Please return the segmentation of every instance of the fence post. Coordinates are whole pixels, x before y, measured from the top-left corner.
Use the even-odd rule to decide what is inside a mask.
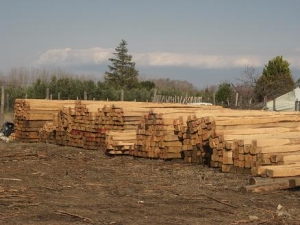
[[[273,111],[276,111],[276,99],[274,99],[273,102]]]
[[[84,91],[84,100],[87,100],[87,93],[88,92]]]
[[[1,89],[1,126],[4,122],[4,98],[5,100],[4,91],[4,86],[2,86]]]
[[[120,100],[123,101],[124,101],[124,91],[125,90],[121,89],[121,96]]]
[[[6,109],[7,107],[7,112],[9,112],[9,94],[7,92],[7,96],[6,103],[7,101],[7,106]]]
[[[215,93],[213,93],[213,104],[216,105]],[[223,106],[223,103],[222,104]]]
[[[241,95],[239,100],[240,104],[240,109],[243,109],[243,96]]]
[[[49,88],[46,88],[46,98],[48,101],[49,97]]]
[[[188,93],[186,93],[185,98],[185,104],[188,104]]]
[[[264,100],[264,106],[266,109],[267,105],[267,97],[265,95]]]
[[[157,102],[157,89],[155,87],[154,91],[153,102]]]

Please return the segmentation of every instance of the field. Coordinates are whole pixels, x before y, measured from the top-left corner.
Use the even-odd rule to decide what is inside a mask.
[[[217,170],[193,164],[188,164],[181,161],[167,161],[136,158],[127,156],[111,157],[105,155],[99,151],[88,151],[82,149],[45,144],[29,144],[14,142],[8,143],[0,142],[0,224],[61,224],[162,224],[166,225],[179,224],[300,224],[300,190],[291,190],[263,193],[243,193],[238,189],[248,183],[249,175],[243,174],[231,174],[221,173]],[[277,210],[278,205],[284,206],[281,210]]]

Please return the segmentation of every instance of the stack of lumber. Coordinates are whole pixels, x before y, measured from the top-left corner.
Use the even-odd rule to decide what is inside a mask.
[[[178,135],[183,138],[183,151],[185,161],[192,162],[209,164],[213,167],[219,167],[224,172],[252,173],[254,175],[262,175],[272,177],[279,176],[279,172],[275,173],[267,172],[266,169],[270,170],[267,166],[272,165],[289,164],[299,162],[299,157],[300,129],[299,131],[300,119],[298,113],[278,113],[259,111],[248,111],[220,110],[220,112],[215,112],[211,114],[212,116],[199,117],[200,113],[188,117],[186,126],[182,125],[179,129]],[[298,165],[288,165],[294,169],[283,168],[284,171],[290,171],[289,174],[298,174]],[[276,167],[276,171],[281,170],[280,167]],[[289,173],[285,173],[280,176],[284,176]],[[297,171],[291,172],[293,170]]]
[[[246,115],[240,118],[215,117],[217,135],[221,136],[226,141],[225,150],[228,154],[232,155],[232,164],[223,164],[222,167],[223,172],[226,172],[238,170],[239,172],[242,170],[249,172],[253,175],[274,176],[270,173],[266,174],[267,166],[287,163],[286,164],[297,162],[297,155],[300,154],[300,144],[299,133],[300,118],[298,112],[286,113],[256,112],[255,110],[252,115]],[[284,166],[283,170],[288,171]],[[277,171],[280,167],[276,167]]]
[[[184,138],[186,134],[186,121],[189,114],[210,114],[221,109],[219,106],[190,106],[178,104],[158,104],[153,106],[149,112],[142,117],[142,120],[137,129],[136,149],[130,153],[134,156],[164,159],[164,160],[171,159],[181,159],[183,156],[183,145],[189,145],[188,140],[184,141]]]
[[[75,101],[68,101],[48,100],[26,99],[16,99],[14,106],[14,125],[15,139],[25,142],[39,142],[39,131],[43,126],[47,122],[53,121],[53,114],[58,112],[61,107],[67,104],[75,104]]]
[[[45,125],[40,131],[42,141],[46,141],[44,137],[53,137],[54,144],[65,145],[87,149],[95,150],[100,149],[106,149],[111,150],[112,145],[106,140],[107,132],[112,131],[123,131],[123,130],[136,132],[136,127],[140,122],[142,114],[148,111],[150,107],[154,105],[153,103],[136,103],[132,102],[128,103],[122,102],[94,101],[76,101],[74,105],[67,105],[58,110],[53,119],[53,126],[52,131],[47,128],[48,124]],[[109,133],[109,140],[114,140],[113,136],[118,133]],[[115,153],[120,155],[120,151],[107,151],[111,154]],[[124,148],[128,148],[126,140]],[[118,149],[120,149],[120,141],[119,145]]]
[[[208,116],[204,117],[199,117],[196,115],[188,116],[186,126],[181,126],[177,133],[179,137],[183,139],[183,144],[182,148],[184,157],[184,161],[193,163],[206,164],[210,164],[213,151],[219,148],[218,146],[221,145],[221,141],[212,148],[209,145],[209,140],[216,137],[215,128],[215,123],[213,118]],[[219,157],[217,160],[217,166],[219,165],[218,163]]]
[[[168,117],[168,115],[164,115],[161,113],[157,113],[152,110],[149,113],[144,115],[142,120],[137,129],[136,142],[136,150],[130,153],[134,156],[150,158],[170,159],[181,158],[181,148],[182,144],[175,133],[174,127],[173,118]]]
[[[134,148],[136,137],[136,131],[134,130],[125,130],[121,131],[107,131],[106,134],[106,146],[105,150],[107,154],[112,155],[129,155],[129,152],[133,150]]]
[[[183,104],[161,103],[137,103],[119,102],[117,107],[123,107],[124,130],[130,129],[134,129],[137,133],[136,137],[135,148],[128,153],[131,155],[141,157],[149,158],[172,159],[181,158],[181,142],[176,135],[174,125],[174,118],[177,118],[182,115],[186,115],[189,113],[193,113],[202,108],[206,110],[211,109],[219,109],[222,107],[216,106],[202,107],[182,105]]]
[[[106,101],[62,101],[40,100],[16,100],[15,109],[15,121],[16,139],[24,141],[38,141],[38,138],[56,144],[73,146],[88,149],[104,149],[107,154],[127,154],[140,157],[167,159],[174,159],[183,158],[187,162],[207,164],[213,167],[221,168],[223,172],[244,173],[250,173],[254,176],[274,178],[299,176],[300,142],[300,119],[299,112],[275,112],[225,109],[215,106],[195,106],[167,103],[110,102]]]
[[[109,121],[111,108],[106,107],[107,102],[83,101],[77,101],[73,106],[66,106],[60,109],[53,120],[55,125],[53,129],[55,143],[59,145],[64,145],[82,148],[92,150],[98,150],[100,145],[104,146],[105,140],[102,140],[105,134],[106,130],[112,127],[121,130],[122,128],[121,122],[117,120]]]

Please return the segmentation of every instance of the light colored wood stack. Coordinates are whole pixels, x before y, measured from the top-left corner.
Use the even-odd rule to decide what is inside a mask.
[[[200,118],[195,115],[192,116],[188,116],[187,119],[186,126],[180,126],[180,130],[182,130],[178,132],[179,137],[182,138],[183,142],[182,151],[183,149],[184,160],[187,162],[203,164],[209,162],[211,158],[212,153],[212,149],[207,149],[209,146],[209,142],[210,138],[215,138],[215,128],[214,121],[212,117],[204,117]],[[178,120],[181,121],[182,119]]]
[[[136,131],[134,130],[125,130],[121,131],[107,131],[106,134],[106,153],[110,155],[129,155],[129,152],[133,150],[134,148],[136,137]]]
[[[38,133],[45,123],[53,121],[53,114],[62,114],[56,116],[55,120],[54,130],[57,144],[66,145],[72,145],[78,147],[95,148],[94,141],[100,142],[101,147],[105,147],[105,130],[121,130],[125,129],[134,130],[139,122],[140,115],[145,112],[154,107],[154,108],[172,111],[175,109],[178,111],[185,111],[187,108],[196,110],[197,107],[178,104],[162,103],[163,104],[155,103],[121,102],[116,102],[84,101],[85,106],[75,106],[75,101],[41,100],[33,99],[19,100],[15,104],[15,131],[16,139],[23,141],[32,142],[40,141]]]
[[[94,150],[110,148],[110,145],[107,146],[107,138],[106,136],[108,131],[136,130],[137,125],[140,121],[143,112],[150,110],[142,107],[149,104],[133,103],[118,102],[88,101],[76,101],[75,106],[67,106],[60,109],[53,120],[56,125],[53,129],[53,133],[55,133],[56,144],[77,147]],[[125,112],[121,106],[127,106]],[[111,139],[113,134],[109,134]],[[113,154],[112,150],[109,154]],[[116,154],[120,154],[120,152],[116,152]]]
[[[164,147],[162,141],[163,143],[163,124],[162,119],[160,114],[155,113],[152,111],[148,112],[150,113],[144,114],[144,115],[137,129],[136,144],[136,151],[135,151],[131,153],[135,156],[147,158],[158,158],[160,157],[161,149],[162,148]]]
[[[206,109],[204,105],[200,107],[170,104],[157,105],[152,107],[149,113],[145,114],[141,122],[138,127],[137,132],[136,150],[132,151],[132,155],[141,157],[158,158],[166,160],[167,159],[181,159],[183,156],[182,152],[183,148],[183,145],[188,146],[189,142],[186,137],[186,122],[188,115],[197,113],[210,113],[220,109],[220,107],[214,107],[210,106]],[[183,141],[185,137],[186,141]]]
[[[183,137],[183,149],[185,161],[190,162],[197,162],[201,161],[214,167],[221,167],[223,172],[244,173],[258,174],[255,171],[265,165],[271,165],[296,162],[298,158],[299,150],[300,137],[298,128],[300,124],[298,113],[277,113],[254,111],[223,111],[212,114],[212,117],[204,117],[200,118],[201,112],[187,118],[187,126],[180,122],[177,130],[179,137]],[[205,162],[205,155],[209,157],[210,163]],[[209,140],[209,147],[206,141]],[[269,176],[273,173],[268,172]]]
[[[63,107],[57,114],[56,122],[56,126],[54,130],[55,134],[56,143],[60,145],[65,145],[87,149],[91,150],[95,150],[99,149],[101,141],[106,142],[102,140],[103,135],[105,135],[107,125],[103,119],[105,113],[100,110],[105,107],[106,102],[84,101],[77,101],[74,107]],[[104,146],[104,144],[101,145]]]
[[[182,143],[178,136],[175,132],[174,125],[174,117],[176,114],[173,115],[160,113],[155,113],[150,113],[148,118],[149,130],[151,136],[151,140],[152,148],[150,152],[150,157],[156,158],[157,157],[164,160],[175,159],[181,159],[182,157],[181,150],[182,152]],[[158,143],[154,145],[153,143]]]
[[[255,150],[255,145],[251,144],[248,144],[244,143],[244,140],[236,140],[232,141],[224,141],[226,142],[225,147],[223,150],[223,154],[222,169],[223,172],[240,173],[245,173],[249,174],[251,172],[251,168],[256,167],[257,165],[257,153]]]
[[[53,114],[58,112],[58,111],[63,105],[70,104],[75,104],[75,101],[65,101],[51,100],[29,99],[16,99],[14,107],[14,119],[15,139],[20,141],[27,142],[39,142],[39,132],[46,122],[50,122],[53,121]]]
[[[280,113],[260,112],[262,113],[253,112],[253,116],[248,115],[239,119],[234,117],[225,119],[221,117],[216,117],[216,126],[217,134],[222,134],[228,146],[230,146],[233,158],[233,165],[227,166],[223,165],[222,168],[223,172],[251,172],[252,175],[261,175],[266,176],[266,170],[263,170],[264,166],[273,165],[284,164],[284,157],[286,162],[285,163],[298,161],[296,155],[300,154],[299,147],[300,140],[299,137],[300,131],[298,127],[300,126],[300,118],[298,112],[284,113]],[[289,158],[285,158],[285,156],[289,156]]]
[[[274,177],[291,176],[298,176],[299,170],[300,140],[300,117],[299,112],[274,112],[224,109],[219,107],[205,106],[200,107],[166,103],[109,102],[93,101],[61,101],[39,100],[16,100],[15,109],[15,121],[16,139],[26,141],[39,141],[38,133],[41,129],[41,139],[63,145],[67,145],[89,149],[105,149],[111,154],[127,154],[142,157],[167,159],[184,157],[185,162],[202,163],[221,168],[223,172],[250,172],[256,176]],[[128,142],[126,135],[127,131],[130,136],[135,134],[135,146],[131,136]]]
[[[162,108],[154,108],[143,116],[141,121],[137,128],[136,145],[136,149],[130,153],[134,156],[152,158],[158,158],[166,160],[169,159],[181,159],[182,157],[181,150],[182,152],[182,143],[175,131],[174,121],[178,116],[178,112],[174,111],[170,113],[170,109]]]
[[[60,145],[64,145],[64,146],[68,145],[69,138],[71,131],[70,124],[72,124],[74,119],[74,112],[73,110],[73,114],[71,109],[75,107],[75,105],[72,107],[64,107],[61,109],[54,115],[53,131],[54,140],[55,144]]]
[[[150,135],[146,134],[146,127],[145,125],[148,114],[146,114],[141,117],[140,122],[137,126],[136,131],[136,136],[135,147],[130,152],[129,150],[129,155],[137,157],[145,157],[149,156],[147,155],[146,142],[147,144],[150,140]]]
[[[112,155],[116,154],[118,155],[123,154],[127,155],[129,154],[133,155],[135,148],[137,129],[139,124],[141,123],[143,114],[149,111],[149,107],[156,105],[157,104],[149,103],[125,102],[113,102],[113,104],[109,107],[102,111],[106,111],[108,112],[102,116],[104,116],[103,120],[109,121],[112,121],[112,126],[108,127],[105,127],[106,132],[103,135],[102,140],[100,144],[102,147],[105,142],[106,153]]]

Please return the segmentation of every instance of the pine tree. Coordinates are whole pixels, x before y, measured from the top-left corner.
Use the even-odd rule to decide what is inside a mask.
[[[138,79],[139,73],[135,68],[135,64],[132,60],[132,56],[128,54],[127,43],[125,40],[122,40],[117,48],[115,53],[114,52],[115,58],[111,58],[109,59],[112,63],[112,65],[109,65],[109,72],[105,72],[105,81],[117,88],[125,88],[130,89],[134,87],[138,84]]]
[[[266,64],[264,68],[261,77],[257,80],[255,88],[255,93],[258,100],[261,101],[266,97],[269,99],[273,99],[288,92],[292,91],[295,85],[289,66],[290,65],[288,61],[284,60],[282,56],[278,56],[273,59],[269,61],[267,65]]]

